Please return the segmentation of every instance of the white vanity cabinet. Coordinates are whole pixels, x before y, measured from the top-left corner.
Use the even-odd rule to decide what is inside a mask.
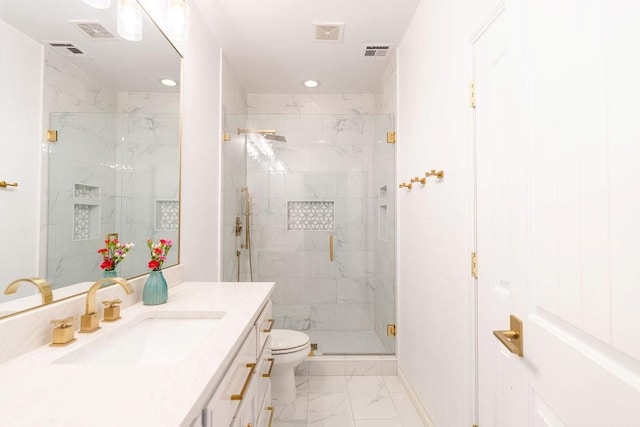
[[[265,305],[253,326],[244,341],[225,375],[203,411],[202,426],[207,427],[256,427],[259,422],[265,425],[270,425],[269,412],[266,408],[271,407],[270,390],[270,374],[273,367],[273,361],[271,357],[271,342],[270,333],[273,322],[268,320],[272,318],[272,304],[269,300]],[[264,424],[265,417],[269,422]]]

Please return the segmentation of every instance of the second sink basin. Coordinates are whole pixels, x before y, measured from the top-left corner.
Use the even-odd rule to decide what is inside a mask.
[[[54,363],[87,364],[113,364],[154,366],[175,364],[185,358],[219,323],[226,313],[222,312],[187,313],[181,312],[155,312],[139,318],[107,335],[85,345],[59,359]]]

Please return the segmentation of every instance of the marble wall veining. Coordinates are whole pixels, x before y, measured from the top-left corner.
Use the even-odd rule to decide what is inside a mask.
[[[102,247],[105,233],[118,232],[121,241],[134,242],[140,247],[128,253],[127,260],[118,266],[118,273],[125,277],[144,271],[148,256],[144,243],[148,238],[178,240],[178,230],[154,227],[156,221],[158,201],[179,201],[179,146],[176,142],[179,138],[179,95],[166,93],[138,93],[118,92],[97,81],[53,51],[47,49],[44,79],[45,85],[45,126],[58,130],[58,142],[51,144],[43,143],[43,180],[46,214],[43,219],[43,234],[48,237],[43,243],[44,251],[41,263],[46,268],[47,276],[56,287],[100,277],[99,258],[95,252]],[[74,206],[83,205],[90,210],[89,220],[81,225],[89,230],[74,233],[78,220],[74,226]],[[79,195],[73,191],[78,185],[95,187],[95,192]],[[177,263],[177,250],[169,254],[168,265]]]
[[[378,235],[378,207],[379,186],[393,187],[394,150],[386,144],[386,132],[394,128],[393,117],[376,114],[376,96],[371,94],[313,95],[249,94],[247,127],[273,129],[288,139],[286,143],[266,143],[259,135],[251,134],[247,140],[247,183],[252,193],[254,270],[257,281],[276,281],[273,298],[276,326],[300,330],[370,330],[394,321],[394,293],[386,291],[389,284],[393,287],[393,268],[388,266],[389,254],[393,266],[393,250],[386,249],[386,255],[376,255]],[[288,230],[288,203],[292,201],[333,201],[335,222],[332,230]],[[329,259],[329,234],[335,234],[335,261]],[[393,208],[389,208],[386,226],[393,228]],[[386,302],[392,308],[376,312],[376,308]],[[394,203],[394,192],[391,188],[388,194],[389,206]],[[381,261],[386,264],[381,271],[376,263]],[[393,242],[394,234],[390,233],[385,237]],[[385,348],[390,352],[394,351],[392,343]]]

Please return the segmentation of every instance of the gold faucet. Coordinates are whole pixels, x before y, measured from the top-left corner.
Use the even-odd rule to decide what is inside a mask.
[[[74,317],[72,316],[64,319],[54,320],[51,321],[51,324],[54,325],[53,334],[53,338],[52,342],[49,346],[56,347],[65,346],[75,341],[74,330],[73,325],[74,321]]]
[[[42,304],[47,304],[53,302],[53,296],[51,288],[47,281],[43,279],[36,277],[31,277],[27,278],[21,278],[14,281],[9,284],[5,290],[4,294],[8,295],[16,292],[21,282],[25,282],[30,283],[36,286],[41,294],[42,300]]]
[[[104,278],[97,281],[92,285],[87,293],[86,304],[86,310],[85,314],[81,316],[81,322],[80,333],[90,333],[100,329],[98,317],[96,311],[96,302],[97,290],[105,283],[109,282],[116,283],[122,286],[127,294],[132,294],[134,290],[130,283],[121,278]]]

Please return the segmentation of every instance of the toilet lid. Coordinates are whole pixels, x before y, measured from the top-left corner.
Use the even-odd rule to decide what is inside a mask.
[[[308,345],[310,340],[308,336],[301,332],[290,330],[276,329],[272,329],[271,334],[271,340],[272,352],[281,352],[294,349]]]

